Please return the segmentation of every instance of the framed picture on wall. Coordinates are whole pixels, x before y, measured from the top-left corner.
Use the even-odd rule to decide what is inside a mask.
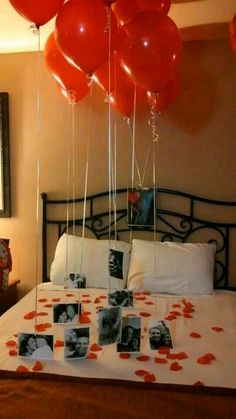
[[[154,226],[154,198],[155,188],[128,188],[128,226]]]
[[[4,92],[0,94],[0,217],[11,217],[11,207],[10,184],[10,161],[9,138],[9,106],[8,93]]]

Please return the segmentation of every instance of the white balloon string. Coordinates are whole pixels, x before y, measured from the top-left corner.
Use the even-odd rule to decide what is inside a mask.
[[[35,311],[36,313],[34,326],[36,334],[37,325],[38,289],[37,287],[38,285],[39,265],[39,217],[40,195],[40,150],[39,146],[40,136],[40,78],[41,74],[40,70],[41,64],[40,39],[40,28],[34,28],[33,34],[37,36],[37,76],[36,83],[37,87],[36,100],[36,199],[35,222]]]
[[[85,227],[86,216],[87,200],[88,181],[89,165],[90,146],[91,144],[91,135],[90,131],[91,125],[91,102],[93,90],[93,79],[91,76],[89,86],[90,84],[89,105],[88,119],[87,130],[87,140],[86,161],[85,173],[84,194],[83,211],[82,232],[82,238],[80,250],[80,275],[82,279],[83,269],[83,263],[84,249]]]

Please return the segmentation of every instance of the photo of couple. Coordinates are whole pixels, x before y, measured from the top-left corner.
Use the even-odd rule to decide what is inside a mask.
[[[66,329],[64,338],[65,344],[64,355],[65,359],[74,359],[85,358],[88,352],[89,348],[90,335],[90,331],[89,327],[82,327],[84,328],[80,328]]]
[[[79,315],[81,311],[81,305],[77,303],[71,303],[67,304],[63,303],[65,304],[57,304],[53,306],[53,322],[56,323],[79,323]]]
[[[53,335],[45,335],[33,334],[21,333],[18,337],[19,356],[34,359],[53,359]]]

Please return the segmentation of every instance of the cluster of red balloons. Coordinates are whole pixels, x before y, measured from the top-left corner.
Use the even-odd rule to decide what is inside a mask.
[[[134,103],[138,105],[146,100],[159,111],[165,109],[175,98],[180,90],[180,77],[177,72],[182,52],[182,43],[177,26],[168,15],[172,0],[49,0],[42,2],[35,0],[9,0],[14,8],[27,19],[35,23],[39,27],[56,15],[55,29],[46,42],[44,54],[46,63],[63,94],[71,99],[71,91],[74,101],[79,101],[89,92],[88,81],[92,75],[98,84],[108,93],[112,105],[124,115],[130,117],[134,111]]]

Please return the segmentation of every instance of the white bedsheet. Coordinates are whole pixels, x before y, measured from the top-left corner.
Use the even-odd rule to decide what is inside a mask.
[[[142,321],[142,341],[140,354],[129,354],[129,358],[123,360],[116,351],[116,344],[103,347],[99,352],[94,345],[88,359],[70,360],[64,360],[64,347],[54,347],[54,359],[50,361],[41,361],[43,372],[73,376],[107,378],[141,381],[145,380],[161,383],[169,383],[212,386],[236,388],[236,293],[228,291],[217,291],[211,296],[193,297],[169,296],[140,293],[135,295],[133,308],[122,308],[123,314],[132,314],[141,315]],[[52,322],[52,309],[46,305],[53,304],[53,299],[60,298],[60,302],[82,302],[83,310],[88,313],[91,323],[82,325],[90,327],[90,345],[97,343],[97,307],[107,307],[106,291],[97,289],[73,290],[64,290],[49,283],[39,285],[37,291],[33,290],[0,318],[0,369],[15,370],[20,366],[26,366],[31,372],[36,360],[18,357],[15,353],[14,342],[17,342],[17,332],[34,333],[35,319],[24,319],[24,315],[36,309],[41,314],[37,318],[37,323],[48,323],[52,325],[44,333],[49,334],[54,333],[54,342],[63,340],[64,330],[68,325],[57,325]],[[168,319],[174,346],[169,355],[150,350],[147,343],[147,322],[151,319]],[[200,364],[198,359],[208,354],[213,355],[213,359],[207,364]],[[192,302],[194,311],[184,316],[183,310],[188,302]],[[8,346],[9,341],[13,341],[12,346]]]

